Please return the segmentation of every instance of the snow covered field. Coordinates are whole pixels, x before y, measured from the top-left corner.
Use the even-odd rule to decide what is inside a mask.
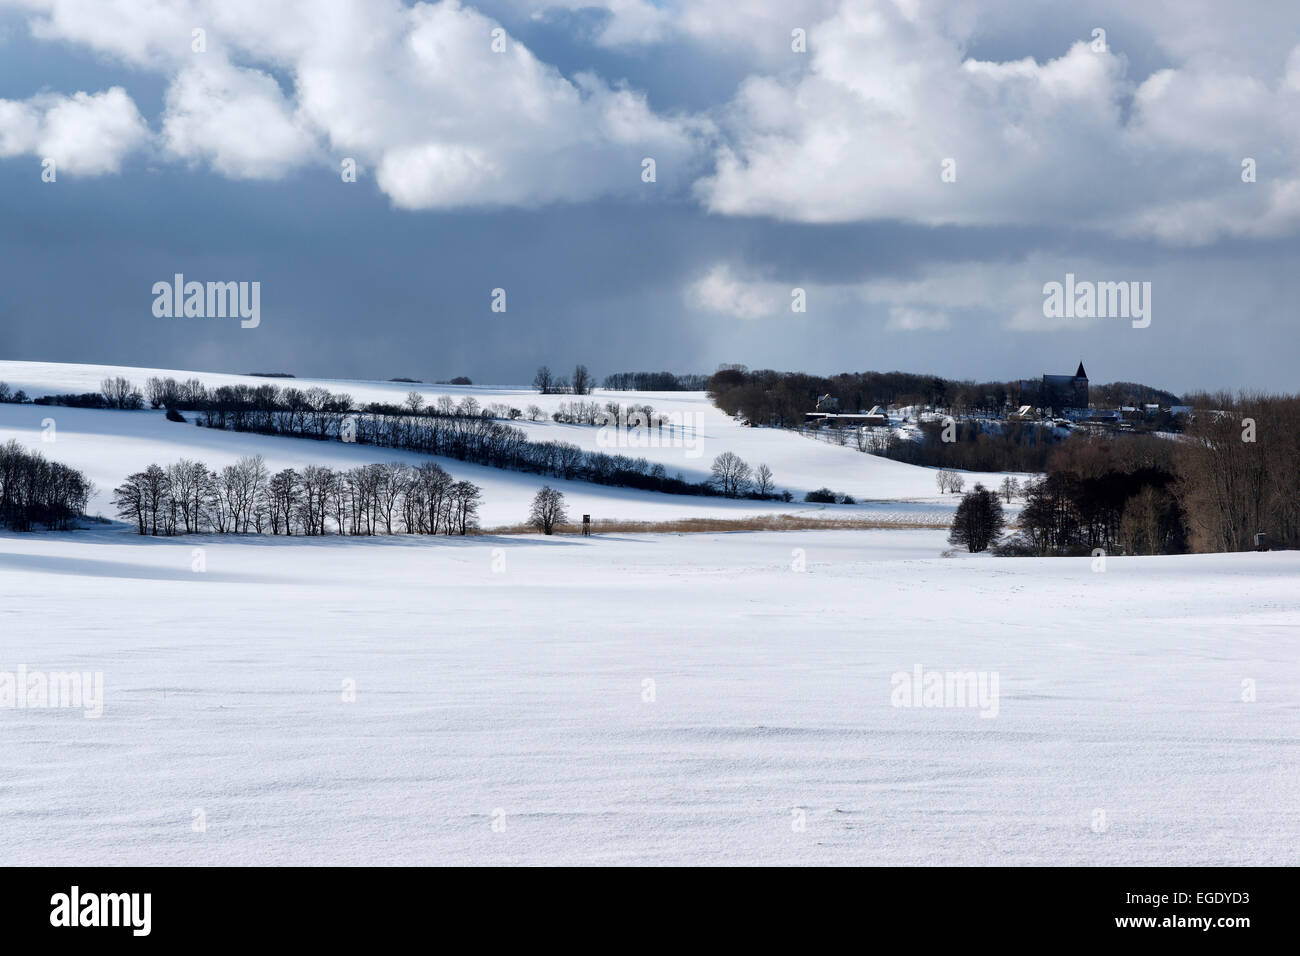
[[[87,720],[78,709],[0,709],[0,840],[9,864],[464,863],[1300,864],[1300,553],[1113,559],[1101,574],[1085,559],[941,558],[943,532],[901,530],[541,539],[144,539],[114,531],[0,537],[0,670],[103,672],[103,716]],[[898,707],[892,675],[920,668],[997,677],[995,707]],[[1243,701],[1243,681],[1255,681],[1256,701]],[[207,570],[192,571],[199,547]]]
[[[1111,559],[1103,572],[1088,559],[944,558],[945,532],[921,529],[573,537],[376,538],[141,538],[119,525],[69,534],[0,535],[0,835],[10,864],[467,863],[1300,864],[1300,553]],[[856,507],[682,498],[562,481],[571,513],[641,521],[789,512],[880,517],[901,525],[948,520],[955,498],[937,496],[932,471],[729,420],[697,393],[614,393],[617,399],[695,415],[703,454],[687,459],[680,448],[646,449],[646,456],[698,479],[721,450],[769,465],[795,496],[824,484],[866,500]],[[129,472],[189,456],[217,467],[256,452],[274,469],[316,463],[337,467],[421,456],[370,447],[226,432],[167,422],[160,411],[121,412],[0,404],[0,434],[87,471],[100,488],[91,510],[112,514],[107,497]],[[486,526],[519,523],[542,478],[445,461],[448,471],[482,485]],[[32,393],[94,390],[103,376],[195,373],[4,362],[0,380]],[[102,674],[103,697],[65,708],[17,696],[18,675]],[[509,389],[429,387],[422,391],[551,406],[568,399]],[[319,382],[362,400],[401,400],[408,384]],[[595,428],[528,423],[529,435],[595,446]],[[972,697],[926,697],[927,680],[970,674]],[[213,386],[238,377],[197,373]]]

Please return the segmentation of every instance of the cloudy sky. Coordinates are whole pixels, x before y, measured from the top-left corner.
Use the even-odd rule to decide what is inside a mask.
[[[1068,5],[1012,0],[511,0],[427,3],[369,0],[0,0],[0,357],[366,378],[470,376],[481,383],[528,382],[536,365],[586,363],[597,375],[626,370],[710,371],[721,362],[821,372],[901,369],[983,380],[1072,371],[1082,359],[1094,381],[1138,380],[1176,390],[1209,387],[1297,390],[1300,223],[1300,3],[1206,0],[1086,0]],[[154,317],[152,286],[178,273],[188,280],[261,282],[261,324]],[[1085,282],[1151,282],[1151,320],[1045,318],[1043,286],[1070,273]],[[506,290],[506,312],[491,311],[495,288]],[[807,311],[791,310],[801,288]]]

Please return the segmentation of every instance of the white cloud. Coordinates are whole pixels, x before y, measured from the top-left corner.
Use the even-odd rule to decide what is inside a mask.
[[[24,101],[0,100],[0,156],[30,155],[54,160],[58,174],[97,176],[119,172],[124,157],[147,141],[148,130],[134,103],[122,88],[114,87],[95,94],[79,92],[70,97],[56,94],[40,94]]]
[[[688,286],[685,297],[688,305],[701,310],[748,320],[769,317],[790,309],[791,288],[765,281],[743,279],[736,276],[728,264],[718,264]]]
[[[697,183],[697,193],[709,210],[727,215],[766,216],[811,223],[896,219],[929,225],[1052,225],[1154,237],[1175,242],[1204,242],[1220,235],[1274,235],[1297,228],[1293,189],[1300,180],[1300,62],[1293,57],[1268,76],[1234,72],[1222,58],[1197,59],[1134,84],[1112,34],[1108,50],[1096,52],[1083,37],[1053,60],[979,61],[965,55],[963,37],[950,33],[944,5],[877,1],[846,4],[810,30],[807,71],[748,77],[725,113],[726,141],[716,150],[716,172]],[[1251,191],[1243,191],[1239,162],[1253,156],[1269,171]],[[957,176],[949,183],[941,176],[948,159]]]
[[[690,182],[711,125],[702,119],[658,116],[640,93],[612,86],[590,74],[567,79],[510,36],[502,53],[492,49],[495,21],[454,0],[407,6],[395,0],[295,0],[279,4],[248,0],[158,0],[150,4],[80,0],[21,0],[21,6],[38,11],[32,30],[37,36],[81,44],[169,78],[160,147],[175,159],[207,162],[215,171],[235,178],[274,178],[309,163],[355,158],[397,206],[415,209],[575,201]],[[641,160],[656,159],[658,183],[641,182]],[[206,30],[206,53],[191,50],[191,30]]]
[[[490,45],[497,22],[457,0],[406,4],[396,0],[0,0],[31,13],[35,36],[82,46],[165,77],[168,84],[158,144],[161,154],[234,177],[269,178],[309,165],[354,158],[398,207],[416,209],[579,202],[605,195],[657,195],[692,181],[699,201],[713,213],[819,223],[896,220],[935,226],[1045,225],[1195,244],[1226,236],[1282,236],[1300,230],[1300,10],[1279,6],[1244,25],[1225,21],[1211,0],[1154,0],[1137,8],[1120,0],[1088,0],[1088,13],[1108,27],[1108,50],[1095,52],[1084,35],[1045,58],[982,59],[969,53],[972,43],[1011,34],[1049,16],[1028,0],[994,0],[975,17],[957,0],[597,0],[508,0],[527,10],[604,8],[596,41],[608,47],[679,43],[673,54],[750,64],[730,102],[698,115],[665,115],[652,109],[645,95],[589,74],[566,77],[511,36],[501,54]],[[62,143],[78,135],[26,100],[0,113],[0,149],[28,152],[39,135]],[[99,153],[115,169],[123,150],[140,144],[139,124],[124,110],[106,129],[107,146],[69,145],[78,157]],[[1146,41],[1169,63],[1146,78],[1131,76],[1124,50]],[[1242,184],[1239,163],[1248,156],[1257,162],[1258,183]],[[655,158],[659,183],[641,183],[641,159]],[[790,51],[793,28],[807,30],[807,53]],[[206,30],[207,53],[192,52],[191,31]],[[945,159],[955,163],[956,181],[944,182]]]
[[[256,70],[234,68],[216,53],[196,59],[180,72],[167,91],[162,140],[166,151],[185,160],[207,160],[215,170],[231,178],[277,179],[318,152],[315,137],[298,116],[272,77]]]
[[[945,330],[950,328],[950,321],[945,313],[931,309],[924,309],[908,306],[892,306],[889,311],[888,329],[896,331],[924,331]]]

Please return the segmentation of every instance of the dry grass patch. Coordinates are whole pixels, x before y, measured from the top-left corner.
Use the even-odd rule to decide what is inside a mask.
[[[598,519],[592,523],[592,533],[704,533],[758,531],[845,530],[912,529],[947,529],[948,523],[883,516],[839,516],[817,517],[803,515],[777,514],[734,518],[685,518],[666,521],[641,521]],[[497,535],[537,534],[537,530],[529,525],[520,524],[484,529],[482,533]],[[555,527],[558,534],[581,534],[581,525],[568,524]]]

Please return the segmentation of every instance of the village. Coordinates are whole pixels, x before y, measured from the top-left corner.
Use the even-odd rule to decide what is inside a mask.
[[[1087,373],[1081,360],[1073,375],[1044,374],[1038,379],[1025,379],[1017,381],[1014,394],[999,404],[992,402],[982,408],[935,405],[879,406],[854,412],[841,410],[839,400],[828,393],[817,398],[814,410],[806,413],[806,426],[816,430],[871,429],[937,420],[955,420],[1034,424],[1066,429],[1081,428],[1102,432],[1180,432],[1195,417],[1192,405],[1175,403],[1143,402],[1102,407],[1092,403]]]

